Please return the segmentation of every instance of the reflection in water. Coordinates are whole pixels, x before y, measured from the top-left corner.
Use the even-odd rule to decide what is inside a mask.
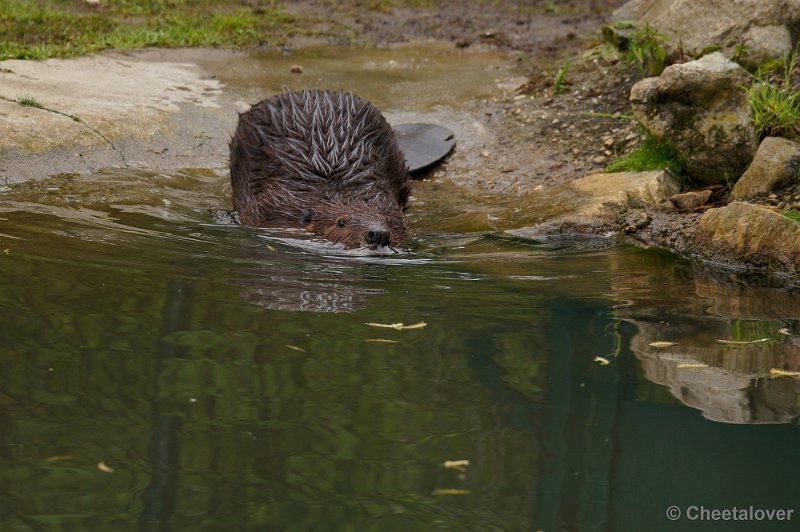
[[[645,378],[668,387],[672,395],[686,405],[701,410],[707,419],[729,423],[789,423],[800,414],[800,388],[792,378],[770,378],[771,370],[800,371],[800,349],[797,344],[798,317],[800,313],[800,297],[779,289],[741,286],[703,274],[693,277],[663,275],[658,268],[644,269],[615,277],[615,293],[625,294],[626,304],[617,308],[617,316],[636,325],[638,332],[631,340],[631,349],[640,360]],[[623,272],[631,269],[633,260],[619,265]],[[644,255],[641,260],[654,260]]]
[[[796,503],[797,379],[768,377],[770,368],[798,371],[798,300],[785,292],[725,286],[694,274],[689,264],[664,254],[625,247],[602,248],[569,241],[543,243],[436,228],[436,197],[417,207],[418,233],[412,252],[389,257],[339,255],[302,237],[213,223],[215,209],[225,209],[224,175],[188,171],[172,176],[144,172],[62,179],[8,190],[0,200],[0,346],[0,528],[5,529],[410,530],[633,530],[670,528],[663,511],[671,504],[746,505],[790,508]],[[368,327],[366,323],[422,322],[424,329],[402,330]],[[443,467],[447,460],[470,460],[465,472]],[[653,341],[676,343],[664,349],[650,346]],[[437,193],[422,186],[416,194]],[[115,472],[98,470],[99,461]]]
[[[168,397],[162,397],[159,384],[161,372],[170,359],[181,354],[180,350],[163,339],[172,333],[186,328],[191,315],[191,302],[193,289],[179,281],[170,281],[167,285],[165,302],[162,317],[162,336],[156,349],[155,376],[153,387],[152,408],[152,423],[150,432],[149,459],[152,470],[149,484],[142,494],[142,510],[139,518],[140,530],[163,530],[169,528],[169,522],[175,507],[175,500],[178,492],[180,463],[179,433],[181,425],[181,417],[164,412],[164,403]]]
[[[311,272],[308,276],[294,275],[257,275],[258,271],[242,270],[241,274],[251,274],[247,279],[230,279],[231,283],[242,288],[242,300],[270,309],[291,311],[336,312],[351,312],[368,307],[368,296],[384,293],[379,289],[362,288],[352,284],[355,278],[344,278],[339,282],[328,279],[321,280]]]

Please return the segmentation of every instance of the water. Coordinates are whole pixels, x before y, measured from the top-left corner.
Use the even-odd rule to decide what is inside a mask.
[[[6,190],[0,207],[0,313],[3,319],[0,383],[0,517],[3,530],[63,529],[68,530],[613,530],[668,529],[667,506],[796,508],[798,385],[792,378],[767,378],[770,368],[799,369],[797,300],[783,292],[731,287],[695,274],[689,264],[663,253],[618,246],[602,248],[589,241],[532,243],[486,231],[435,231],[441,184],[422,183],[416,195],[427,198],[412,215],[418,234],[410,253],[387,257],[347,256],[319,244],[296,245],[297,234],[279,235],[215,222],[215,210],[225,203],[224,173],[188,170],[175,175],[116,171],[80,178],[65,177]],[[753,529],[752,523],[703,522],[702,529]],[[427,323],[424,328],[400,330],[368,326],[372,323]],[[442,466],[448,460],[469,460],[463,471]],[[752,344],[720,344],[717,340],[762,340]],[[649,347],[651,341],[677,342],[677,347]],[[676,370],[678,362],[709,365]],[[673,529],[684,529],[693,523],[683,518]]]
[[[799,509],[796,492],[800,442],[798,380],[770,375],[770,370],[800,371],[800,298],[779,290],[743,286],[721,274],[707,275],[669,254],[584,239],[534,243],[504,236],[501,229],[543,219],[560,209],[553,197],[511,198],[470,193],[440,176],[417,184],[410,213],[416,234],[408,252],[385,257],[348,254],[293,231],[270,232],[226,224],[220,213],[229,203],[226,171],[189,169],[169,175],[147,170],[106,170],[84,177],[64,176],[2,189],[0,206],[0,530],[379,530],[794,530],[799,516],[788,522],[693,520],[700,508]],[[453,118],[461,152],[486,142],[463,107],[441,108],[444,86],[459,86],[456,102],[491,93],[515,72],[497,70],[498,58],[437,59],[431,70],[405,48],[399,54],[415,67],[401,73],[396,53],[363,54],[369,76],[342,58],[291,58],[328,85],[348,81],[356,91],[390,109]],[[250,96],[257,94],[261,61],[218,77]],[[665,513],[673,504],[685,514],[673,523]],[[449,164],[441,172],[470,171],[471,164]],[[389,90],[401,78],[413,83],[396,95]],[[367,324],[427,324],[400,330]]]

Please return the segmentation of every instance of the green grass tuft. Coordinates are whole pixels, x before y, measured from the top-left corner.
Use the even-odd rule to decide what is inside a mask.
[[[667,56],[664,44],[664,36],[653,28],[649,23],[645,23],[643,27],[633,30],[630,35],[630,41],[626,53],[624,57],[628,62],[636,64],[642,76],[657,76],[661,74],[666,66],[667,60]]]
[[[16,100],[20,105],[37,108],[43,108],[42,104],[36,100],[34,96],[19,96]]]
[[[748,95],[753,114],[753,123],[759,136],[781,136],[795,132],[800,124],[800,93],[768,82],[757,82],[748,90]]]
[[[756,79],[748,90],[748,96],[753,115],[752,121],[759,136],[785,136],[800,133],[800,91],[794,89],[792,83],[797,63],[797,50],[790,56],[786,56],[777,64],[764,65],[759,71]]]
[[[666,140],[660,140],[648,135],[636,150],[620,157],[605,167],[604,171],[609,172],[634,171],[643,171],[667,169],[678,177],[685,177],[685,159],[678,151],[673,144]]]
[[[566,79],[566,76],[571,66],[571,61],[568,60],[559,68],[553,82],[553,92],[556,93],[566,90],[568,83]]]

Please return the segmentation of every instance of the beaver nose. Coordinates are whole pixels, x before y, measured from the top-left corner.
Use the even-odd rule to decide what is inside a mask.
[[[368,231],[366,235],[366,240],[368,244],[371,244],[385,246],[389,244],[390,240],[390,236],[389,232],[385,229],[381,228],[375,228]]]

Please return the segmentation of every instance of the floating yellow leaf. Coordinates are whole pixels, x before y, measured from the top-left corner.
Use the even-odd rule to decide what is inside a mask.
[[[378,338],[371,338],[369,339],[365,339],[365,342],[372,343],[380,343],[391,344],[395,344],[399,343],[398,341],[394,340]]]
[[[98,470],[105,473],[113,473],[114,469],[108,466],[103,462],[99,462],[97,466]]]
[[[594,358],[593,361],[597,362],[604,366],[609,364],[610,363],[608,359],[601,357],[598,356]]]
[[[770,377],[774,378],[783,377],[789,377],[800,378],[800,372],[794,371],[789,371],[773,368],[770,371]]]
[[[398,330],[401,330],[403,327],[403,323],[386,324],[371,322],[367,322],[366,325],[374,327],[390,328]]]
[[[306,351],[306,350],[300,347],[294,345],[288,344],[287,343],[285,347],[286,347],[293,350],[305,353]]]
[[[275,252],[276,250],[277,249],[268,244],[266,246],[267,251]]]
[[[425,322],[419,322],[414,324],[406,325],[402,322],[390,324],[376,323],[374,322],[370,322],[365,324],[373,327],[389,328],[397,330],[420,329],[423,328],[428,324]]]
[[[696,368],[703,368],[708,367],[708,364],[696,363],[682,363],[677,365],[678,370],[679,369]]]
[[[788,328],[784,327],[785,328],[780,328],[778,331],[780,334],[787,335],[787,336],[791,334]]]
[[[739,341],[733,340],[717,339],[716,342],[728,345],[746,345],[759,343],[766,342],[770,340],[770,338],[762,338],[757,340],[747,341]]]
[[[433,495],[467,495],[471,494],[471,490],[465,489],[441,488],[443,489],[437,489],[433,491]]]
[[[667,341],[654,341],[647,344],[651,347],[662,348],[677,345],[676,343]]]
[[[461,460],[448,460],[444,462],[443,467],[450,469],[455,469],[462,472],[466,471],[467,466],[469,466],[469,460],[463,459]]]

